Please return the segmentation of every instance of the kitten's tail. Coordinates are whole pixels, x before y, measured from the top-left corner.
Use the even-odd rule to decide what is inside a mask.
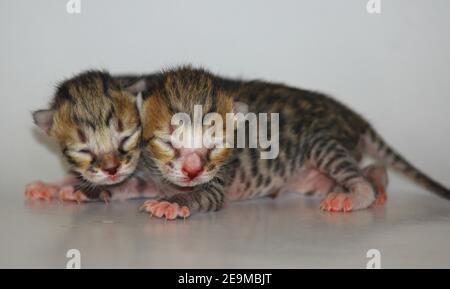
[[[363,136],[365,147],[365,152],[376,159],[381,161],[396,170],[424,188],[429,190],[446,199],[450,199],[450,190],[428,176],[415,167],[393,149],[378,135],[376,131],[371,128],[370,127]]]

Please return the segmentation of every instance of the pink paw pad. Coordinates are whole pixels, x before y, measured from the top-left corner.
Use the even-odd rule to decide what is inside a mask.
[[[66,201],[75,202],[79,203],[88,201],[87,197],[83,192],[79,191],[75,191],[74,187],[70,186],[67,186],[62,188],[59,192],[59,199],[62,201]]]
[[[352,200],[348,194],[344,193],[329,193],[325,199],[321,202],[321,204],[320,208],[325,211],[336,212],[347,212],[352,211],[353,207],[353,203]]]
[[[178,217],[185,218],[190,216],[190,209],[185,206],[180,207],[177,203],[172,203],[165,201],[149,200],[144,203],[141,207],[141,209],[149,213],[153,216],[160,218],[164,217],[169,220],[173,220]]]
[[[59,188],[56,186],[43,183],[43,182],[38,181],[30,184],[26,186],[25,192],[25,196],[27,200],[42,200],[49,201],[53,199],[53,197],[55,197],[57,193]]]

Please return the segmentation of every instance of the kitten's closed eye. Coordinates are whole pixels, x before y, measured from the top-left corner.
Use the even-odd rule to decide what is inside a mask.
[[[173,150],[177,150],[176,149],[170,140],[169,141],[165,140],[162,140],[162,143],[169,148]]]
[[[78,149],[71,149],[68,148],[64,149],[63,154],[69,159],[72,164],[80,164],[82,163],[89,164],[95,161],[96,157],[94,153],[90,150],[88,148]]]
[[[95,153],[89,149],[87,148],[83,148],[85,149],[81,149],[77,151],[77,153],[83,155],[81,156],[86,156],[90,157],[90,162],[92,163],[96,161],[97,157]]]
[[[164,138],[156,138],[154,141],[156,144],[162,148],[167,151],[174,152],[177,150],[173,144],[170,139],[168,140]]]
[[[118,149],[121,154],[126,154],[137,146],[140,137],[141,131],[140,127],[137,127],[133,132],[132,134],[124,136],[121,140],[120,140]]]
[[[81,149],[77,151],[78,153],[89,154],[91,155],[92,153],[93,155],[92,151],[86,148],[85,149]]]
[[[216,146],[214,147],[209,149],[207,155],[209,160],[214,159],[222,154],[223,154],[226,149],[222,147],[216,147]]]
[[[127,151],[124,150],[125,143],[130,139],[130,136],[126,136],[120,141],[118,149],[119,153],[123,155],[127,154]]]

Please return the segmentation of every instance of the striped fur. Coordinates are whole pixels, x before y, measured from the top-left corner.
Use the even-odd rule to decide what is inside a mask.
[[[450,190],[445,187],[422,172],[414,166],[392,148],[382,139],[383,138],[370,127],[363,136],[366,147],[366,152],[371,156],[383,162],[387,165],[391,167],[426,189],[427,189],[446,199],[450,199]]]
[[[195,69],[188,66],[142,76],[125,75],[113,78],[106,73],[93,71],[81,74],[63,83],[59,88],[50,110],[45,110],[35,114],[35,120],[41,127],[60,141],[64,154],[78,173],[86,171],[94,165],[94,157],[101,151],[117,152],[102,159],[105,163],[112,162],[123,153],[123,141],[111,143],[117,131],[140,131],[139,115],[134,106],[135,99],[129,92],[144,91],[141,110],[142,134],[142,167],[133,172],[134,178],[125,182],[123,190],[132,192],[131,196],[140,196],[144,186],[152,196],[162,195],[162,199],[146,202],[142,208],[154,216],[169,218],[186,217],[196,212],[216,211],[222,208],[227,200],[238,200],[268,196],[273,197],[287,191],[296,191],[308,194],[322,194],[324,198],[320,208],[331,211],[347,211],[360,209],[385,202],[387,181],[386,166],[395,168],[419,184],[445,198],[449,198],[450,191],[421,172],[388,146],[363,118],[342,104],[324,94],[262,81],[246,81],[222,78],[202,69]],[[205,170],[190,186],[178,181],[180,171],[179,160],[183,156],[166,140],[171,131],[170,119],[176,112],[184,112],[192,117],[194,104],[203,105],[203,113],[216,112],[223,116],[228,112],[232,112],[237,102],[247,103],[249,112],[280,113],[280,153],[276,159],[260,159],[260,148],[204,150],[197,151]],[[75,154],[86,143],[86,139],[95,139],[96,145],[92,155],[82,156]],[[376,158],[380,162],[362,168],[360,162],[365,153]],[[126,147],[136,155],[141,152],[136,141]],[[42,184],[33,184],[32,190],[41,190]],[[116,123],[120,118],[123,125],[107,126],[111,122]],[[47,186],[46,190],[55,190],[55,186]],[[72,194],[68,198],[77,198],[78,194]]]
[[[183,156],[180,150],[174,149],[169,140],[171,129],[171,118],[176,113],[182,112],[188,114],[193,120],[194,105],[201,104],[205,115],[210,112],[217,112],[225,118],[225,114],[233,110],[232,98],[218,89],[215,83],[216,79],[209,72],[202,70],[195,70],[188,67],[183,67],[178,69],[168,70],[161,73],[149,76],[145,79],[147,91],[143,95],[142,117],[143,129],[143,159],[148,168],[152,173],[160,191],[164,196],[160,201],[163,205],[158,205],[153,202],[144,205],[144,209],[155,215],[161,207],[167,207],[167,203],[175,203],[189,210],[189,214],[199,211],[203,212],[216,211],[222,208],[224,201],[224,180],[226,176],[226,166],[231,150],[225,148],[212,150],[204,149],[199,149],[196,153],[203,163],[204,169],[201,175],[188,185],[183,184],[183,176],[180,162]],[[172,211],[173,207],[168,207]]]
[[[209,111],[215,109],[220,111],[221,106],[211,105],[218,94],[229,96],[234,100],[248,104],[249,112],[260,113],[280,113],[280,153],[276,159],[263,160],[259,158],[260,149],[242,148],[227,152],[226,158],[215,164],[217,179],[223,180],[223,187],[217,187],[217,193],[206,189],[216,188],[215,178],[185,192],[172,183],[166,186],[168,191],[176,191],[175,195],[164,200],[198,211],[216,210],[223,206],[223,193],[226,200],[239,200],[267,196],[275,196],[287,191],[297,191],[310,194],[316,192],[325,196],[320,208],[331,211],[349,211],[367,208],[373,204],[382,204],[386,199],[385,191],[387,183],[386,165],[396,168],[420,184],[446,198],[450,196],[449,190],[434,181],[415,168],[386,145],[363,118],[339,102],[321,93],[289,87],[282,84],[270,83],[262,81],[247,81],[228,79],[213,75],[206,71],[186,67],[174,70],[169,74],[174,78],[166,77],[165,73],[150,76],[147,87],[149,99],[156,96],[161,102],[167,104],[167,116],[159,118],[160,124],[168,123],[170,115],[176,112],[189,110],[193,105],[206,103]],[[149,125],[155,113],[150,109],[144,113],[144,130],[148,143],[154,138],[159,126]],[[149,144],[145,153],[150,161],[149,166],[165,179],[166,172],[154,163],[161,162]],[[380,162],[361,168],[361,159],[364,154],[375,156]],[[156,206],[150,211],[157,212],[160,207]],[[208,82],[207,89],[201,86]]]
[[[70,181],[51,185],[57,187],[69,186],[73,192],[78,191],[86,196],[80,199],[98,198],[101,192],[107,192],[111,187],[121,183],[134,173],[138,164],[140,155],[141,130],[140,120],[134,96],[120,86],[118,82],[106,71],[86,71],[62,82],[58,87],[49,108],[34,112],[33,117],[37,125],[59,142],[63,155],[71,166],[71,174],[76,177],[69,177]],[[33,186],[30,192],[27,188],[27,195],[32,196],[34,191],[38,196],[46,187],[42,185]]]

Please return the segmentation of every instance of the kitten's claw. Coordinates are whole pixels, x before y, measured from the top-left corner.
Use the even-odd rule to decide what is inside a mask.
[[[27,185],[25,191],[25,196],[27,200],[42,200],[49,201],[53,199],[57,194],[59,188],[56,186],[47,184],[40,181],[36,181]]]
[[[386,203],[387,199],[387,193],[383,190],[379,190],[381,191],[378,191],[375,202],[374,203],[375,206],[382,206]]]
[[[185,206],[180,207],[177,203],[171,203],[166,201],[148,200],[141,206],[140,210],[150,213],[150,216],[155,216],[159,218],[165,217],[168,220],[173,220],[177,218],[177,217],[186,218],[190,216],[190,209]]]
[[[337,212],[341,211],[344,212],[348,212],[352,210],[353,208],[353,203],[351,198],[349,194],[340,192],[341,193],[335,193],[333,192],[328,194],[326,198],[321,202],[321,204],[320,208],[325,211],[330,211]]]
[[[99,199],[102,200],[103,200],[103,202],[107,205],[109,204],[110,198],[110,194],[106,191],[102,191],[99,195]]]
[[[72,186],[64,186],[59,192],[59,197],[60,201],[63,201],[76,202],[79,204],[83,202],[87,202],[88,198],[83,192],[79,191],[75,191],[74,187]]]
[[[354,183],[348,192],[335,192],[329,193],[321,203],[321,209],[326,211],[341,212],[346,212],[358,210],[367,208],[375,203],[375,192],[371,184],[367,182]]]

